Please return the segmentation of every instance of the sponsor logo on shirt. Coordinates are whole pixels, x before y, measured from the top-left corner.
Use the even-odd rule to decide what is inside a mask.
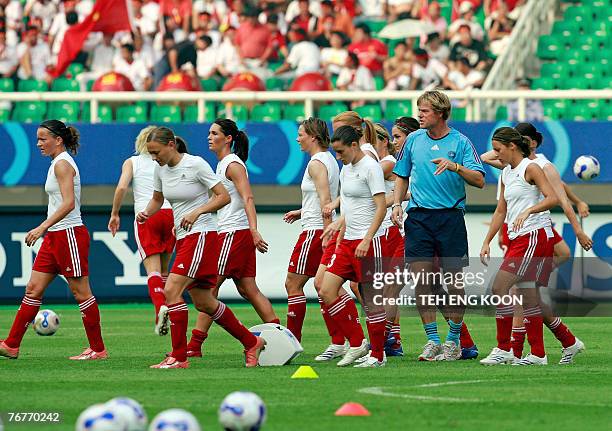
[[[438,145],[436,144],[435,144],[429,149],[432,150],[438,151],[439,149]]]

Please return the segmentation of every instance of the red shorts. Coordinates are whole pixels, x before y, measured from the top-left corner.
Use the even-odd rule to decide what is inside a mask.
[[[329,241],[327,245],[323,251],[320,262],[320,265],[328,266],[335,251],[337,246],[337,241],[339,233],[335,233]]]
[[[553,245],[544,228],[541,228],[511,240],[503,262],[500,269],[520,276],[522,282],[534,281],[541,286],[546,286],[553,266]]]
[[[508,249],[510,244],[510,240],[508,236],[508,227],[507,223],[503,223],[499,233],[500,236],[501,234],[501,243],[503,247],[505,247],[506,252]]]
[[[172,209],[161,209],[143,223],[134,222],[135,237],[139,252],[143,260],[147,257],[153,255],[163,253],[171,254],[173,252],[176,240],[174,233],[174,221]]]
[[[310,277],[314,277],[321,262],[321,258],[323,254],[323,250],[321,236],[324,230],[308,230],[302,231],[294,247],[290,260],[288,268],[288,272],[303,275]]]
[[[48,231],[45,235],[39,251],[36,256],[32,269],[39,272],[54,274],[60,274],[66,277],[75,277],[88,276],[88,260],[90,241],[89,232],[85,226],[82,225],[57,231]]]
[[[553,226],[552,230],[553,232],[553,236],[551,240],[552,242],[553,247],[557,244],[563,241],[563,239],[561,235],[560,235]]]
[[[235,279],[240,279],[246,277],[256,277],[256,250],[250,229],[243,229],[235,231],[220,233],[218,235],[217,247],[218,263],[218,274]]]
[[[176,246],[176,254],[173,265],[170,272],[197,280],[198,287],[209,288],[213,288],[216,286],[217,274],[218,250],[217,245],[218,237],[217,232],[212,231],[210,232],[201,232],[193,233],[177,241]]]
[[[365,258],[359,259],[355,257],[355,250],[362,240],[361,239],[351,240],[343,239],[337,247],[335,252],[332,256],[329,264],[327,267],[327,271],[345,279],[357,282],[366,282],[372,280],[373,274],[365,278],[362,270],[366,269],[368,273],[373,271],[382,272],[382,261],[384,246],[384,234],[372,240],[367,254]]]
[[[385,245],[386,249],[384,252],[385,257],[404,257],[404,238],[400,230],[397,226],[393,225],[385,230]]]

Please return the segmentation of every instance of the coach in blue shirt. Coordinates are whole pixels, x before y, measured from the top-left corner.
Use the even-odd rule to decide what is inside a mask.
[[[459,339],[464,310],[458,306],[448,311],[449,331],[445,344],[441,346],[436,323],[436,309],[427,306],[417,299],[430,294],[434,283],[433,259],[436,255],[440,260],[449,295],[463,295],[463,290],[455,287],[455,283],[447,283],[449,279],[454,281],[468,263],[468,245],[464,214],[466,196],[465,183],[480,188],[484,188],[484,170],[476,150],[468,138],[447,124],[451,109],[450,99],[441,91],[427,91],[418,98],[418,117],[420,129],[410,134],[399,156],[394,172],[397,176],[395,185],[392,218],[394,223],[399,226],[403,217],[401,203],[410,183],[411,196],[404,225],[405,235],[405,256],[412,274],[422,273],[421,279],[415,277],[417,302],[428,339],[419,360],[452,360],[461,358]]]

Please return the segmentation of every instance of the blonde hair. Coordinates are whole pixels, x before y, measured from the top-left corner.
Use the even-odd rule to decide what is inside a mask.
[[[375,130],[377,135],[377,139],[379,138],[383,138],[387,140],[386,148],[389,154],[391,155],[395,155],[395,146],[394,146],[390,135],[388,131],[385,126],[380,123],[376,123],[375,126]]]
[[[437,90],[425,91],[417,100],[417,105],[420,106],[424,102],[428,102],[431,106],[434,112],[442,113],[442,119],[447,121],[450,117],[451,109],[451,105],[450,100],[446,94]]]
[[[338,114],[332,119],[332,123],[337,122],[341,122],[345,125],[351,126],[357,130],[362,132],[366,142],[375,147],[377,146],[377,140],[375,127],[373,123],[369,120],[361,118],[357,112],[353,111],[345,111],[339,114]]]
[[[157,126],[151,125],[146,127],[141,130],[136,138],[135,143],[135,153],[139,155],[142,154],[148,154],[147,146],[146,145],[148,136],[151,132],[157,128]]]

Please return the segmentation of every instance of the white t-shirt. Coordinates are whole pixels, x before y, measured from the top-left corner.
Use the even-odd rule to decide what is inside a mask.
[[[92,60],[90,68],[92,72],[104,73],[108,72],[112,70],[112,65],[116,54],[116,50],[114,46],[108,46],[104,44],[99,44],[93,49],[92,56]]]
[[[130,64],[121,57],[115,58],[113,66],[114,71],[124,75],[129,78],[136,91],[144,91],[144,82],[150,75],[145,63],[139,59],[134,59]]]
[[[226,175],[227,169],[231,163],[238,163],[244,168],[248,178],[248,173],[245,163],[235,154],[231,153],[223,158],[218,164],[216,170],[216,175],[221,179],[222,183],[228,191],[231,199],[230,203],[218,210],[218,215],[217,220],[219,232],[229,232],[246,229],[250,229],[247,216],[245,210],[244,202],[235,185]]]
[[[394,225],[391,220],[391,216],[392,212],[391,207],[388,207],[386,213],[385,217],[380,227],[385,230]],[[387,195],[394,192],[395,185],[395,180],[389,180],[385,179],[385,194]],[[384,161],[388,161],[396,165],[396,160],[393,155],[387,155],[381,160],[381,164]]]
[[[502,172],[502,181],[504,185],[504,198],[507,204],[507,212],[505,221],[508,226],[508,237],[512,240],[517,237],[542,228],[549,228],[547,231],[552,227],[551,223],[550,212],[546,211],[530,215],[524,222],[520,230],[516,231],[513,228],[513,224],[517,217],[527,209],[537,204],[541,199],[541,193],[537,185],[531,185],[525,179],[525,173],[528,166],[532,163],[538,163],[534,160],[530,160],[525,157],[516,168],[512,169],[510,165],[506,166]],[[552,236],[552,230],[549,235]]]
[[[211,76],[215,70],[217,66],[215,59],[216,59],[216,48],[211,46],[204,50],[197,50],[196,72],[199,77],[202,78]]]
[[[326,67],[329,72],[333,74],[339,74],[343,68],[346,62],[346,58],[348,57],[348,52],[345,48],[337,49],[331,47],[321,48],[321,57],[320,55],[321,63],[327,64]]]
[[[184,154],[181,160],[176,166],[156,166],[154,173],[154,190],[162,193],[172,206],[177,239],[181,239],[190,234],[200,232],[216,231],[216,225],[210,213],[200,215],[189,232],[180,227],[181,220],[195,209],[209,202],[209,190],[221,182],[220,178],[215,174],[209,164],[202,157]]]
[[[375,90],[375,82],[370,70],[367,67],[360,65],[355,71],[346,67],[342,68],[337,80],[336,86],[347,86],[347,90],[352,91],[370,91]]]
[[[374,194],[385,193],[384,175],[379,163],[370,157],[366,155],[356,164],[345,165],[340,173],[341,191],[341,212],[345,216],[346,228],[344,239],[350,240],[363,239],[369,229],[376,211],[376,206],[373,199]],[[381,236],[385,232],[380,226],[374,237]]]
[[[74,185],[74,208],[62,219],[48,229],[50,231],[56,231],[78,226],[82,225],[80,208],[81,186],[79,170],[73,158],[65,151],[53,159],[49,168],[45,185],[45,191],[48,195],[48,205],[47,218],[54,214],[61,205],[63,201],[58,181],[54,171],[55,166],[60,160],[65,160],[72,166],[75,171],[75,176],[73,177]]]
[[[155,168],[158,165],[149,154],[140,154],[131,157],[133,176],[132,185],[134,200],[134,208],[135,214],[145,210],[153,195],[154,190],[153,185],[153,180]],[[171,208],[170,203],[165,199],[161,209],[166,209]]]
[[[421,80],[420,85],[421,90],[437,85],[442,82],[443,77],[447,74],[448,68],[442,63],[434,58],[430,58],[425,68],[416,62],[413,66],[412,73],[412,78]]]
[[[24,54],[25,56],[29,47],[30,62],[32,70],[32,78],[40,80],[44,79],[46,75],[46,67],[50,62],[51,56],[48,45],[42,41],[38,40],[36,45],[32,47],[25,42],[20,43],[17,47],[17,56],[20,60]],[[25,75],[22,67],[19,67],[18,72],[18,77],[21,79],[25,79],[30,78]]]
[[[477,83],[481,83],[485,76],[483,72],[471,69],[466,76],[458,70],[454,70],[448,73],[448,79],[456,85],[460,91],[461,90],[474,87]]]
[[[232,44],[229,40],[225,39],[220,45],[216,53],[215,62],[216,66],[221,65],[230,73],[233,74],[240,72],[241,68],[241,62],[239,54],[235,45]]]
[[[319,70],[320,66],[320,51],[318,46],[312,42],[308,41],[303,41],[296,44],[291,48],[287,61],[295,70],[297,76],[309,72],[315,72]]]
[[[158,33],[160,7],[159,4],[154,1],[150,1],[142,5],[141,10],[142,17],[140,18],[139,25],[142,33],[148,35]]]
[[[367,152],[371,153],[375,156],[375,159],[378,163],[380,160],[379,156],[375,148],[369,143],[364,143],[360,145],[360,149],[364,152]],[[366,156],[372,158],[367,154],[369,153],[366,153]]]
[[[301,183],[302,199],[302,203],[301,222],[303,231],[310,230],[323,229],[323,219],[319,197],[313,180],[308,171],[308,166],[312,163],[322,163],[326,168],[331,201],[335,200],[338,196],[340,170],[336,161],[329,151],[323,151],[313,155],[307,166]],[[332,221],[336,218],[335,210],[332,214]]]
[[[6,45],[0,45],[0,74],[4,74],[9,72],[17,65],[18,61],[15,48],[5,44]]]

